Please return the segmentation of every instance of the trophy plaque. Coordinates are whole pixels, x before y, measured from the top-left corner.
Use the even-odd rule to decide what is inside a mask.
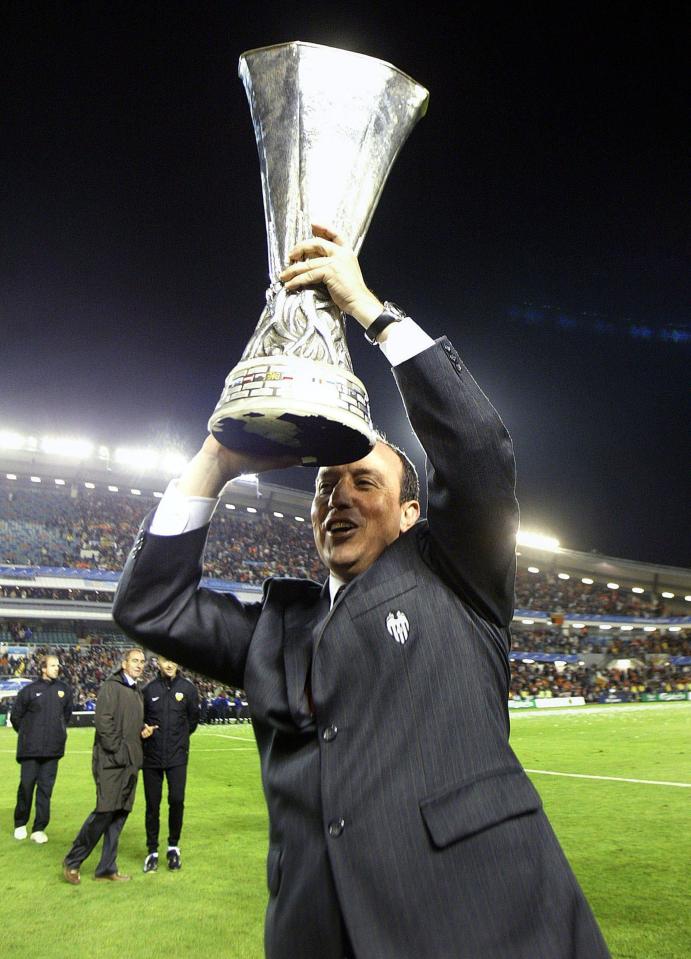
[[[368,453],[375,441],[366,389],[354,374],[346,343],[344,318],[323,285],[288,293],[277,278],[292,246],[312,236],[311,223],[321,223],[335,229],[358,254],[393,162],[416,122],[426,111],[428,92],[395,67],[372,57],[309,43],[293,42],[248,51],[240,57],[239,71],[248,99],[258,148],[267,234],[270,285],[266,293],[266,305],[239,363],[228,374],[221,397],[209,421],[209,431],[226,447],[262,455],[296,451],[304,465],[332,465],[359,460]]]

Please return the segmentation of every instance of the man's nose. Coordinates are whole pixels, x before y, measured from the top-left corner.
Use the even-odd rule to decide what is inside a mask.
[[[333,487],[329,500],[329,506],[334,507],[348,505],[352,502],[352,485],[347,477],[342,477]]]

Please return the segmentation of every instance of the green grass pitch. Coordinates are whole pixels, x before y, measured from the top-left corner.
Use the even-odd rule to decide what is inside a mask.
[[[83,866],[81,887],[71,887],[61,879],[61,860],[94,801],[89,759],[94,730],[71,729],[67,754],[60,764],[46,846],[14,841],[12,816],[18,778],[14,732],[0,727],[0,855],[3,898],[2,953],[6,959],[63,959],[68,956],[96,956],[100,959],[152,959],[211,955],[239,959],[261,959],[266,888],[264,864],[267,824],[251,727],[233,726],[202,727],[193,737],[182,842],[183,870],[144,875],[143,791],[140,782],[137,803],[121,837],[119,867],[134,878],[129,884],[97,884],[91,880],[97,852]],[[691,703],[593,707],[563,713],[531,711],[512,715],[512,744],[542,796],[548,814],[600,922],[615,959],[688,959],[691,939],[688,916],[691,821],[691,789],[652,782],[691,784],[689,737]],[[648,781],[642,782],[546,775],[545,771]]]

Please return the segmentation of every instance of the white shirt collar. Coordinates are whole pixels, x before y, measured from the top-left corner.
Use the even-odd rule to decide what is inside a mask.
[[[332,572],[329,573],[329,586],[330,608],[332,608],[337,593],[341,586],[345,586],[346,582],[338,577]]]

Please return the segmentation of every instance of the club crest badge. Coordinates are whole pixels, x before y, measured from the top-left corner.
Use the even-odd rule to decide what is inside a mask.
[[[389,633],[397,643],[404,645],[408,639],[410,626],[407,616],[400,610],[388,612],[386,620],[386,627]]]
[[[64,696],[65,694],[63,690],[59,690],[58,689],[57,694],[59,698],[64,698]]]
[[[175,692],[175,697],[178,702],[182,701],[184,697],[184,694],[180,692]]]

